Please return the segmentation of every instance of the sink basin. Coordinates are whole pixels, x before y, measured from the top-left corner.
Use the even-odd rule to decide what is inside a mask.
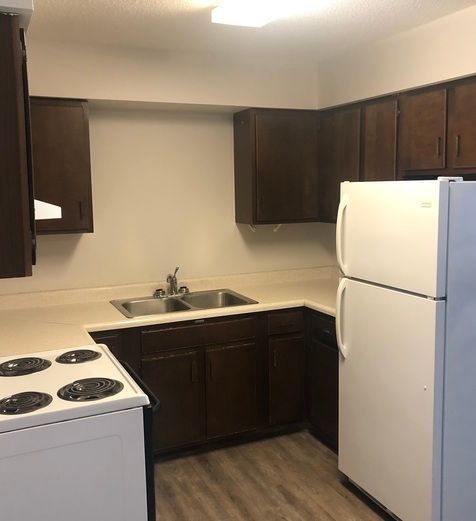
[[[149,297],[129,299],[114,300],[110,302],[124,315],[128,318],[132,318],[147,315],[162,314],[183,311],[219,308],[237,306],[258,303],[255,301],[228,289],[221,289],[217,290],[193,292],[187,294],[170,297],[160,298]]]
[[[257,303],[255,301],[230,290],[224,289],[226,290],[214,290],[189,293],[182,296],[182,300],[194,308],[205,309],[219,308],[232,306],[236,306]]]
[[[121,300],[111,301],[112,304],[127,317],[132,318],[138,316],[161,314],[189,310],[190,306],[188,305],[179,298],[169,297],[160,299],[151,297],[146,298]]]

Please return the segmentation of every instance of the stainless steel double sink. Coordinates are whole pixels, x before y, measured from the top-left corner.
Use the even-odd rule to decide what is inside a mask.
[[[181,295],[162,297],[163,298],[150,297],[114,300],[110,302],[124,315],[128,318],[132,318],[147,315],[162,314],[183,311],[187,311],[230,307],[257,303],[256,301],[233,291],[228,289],[220,289],[216,290],[192,292]]]

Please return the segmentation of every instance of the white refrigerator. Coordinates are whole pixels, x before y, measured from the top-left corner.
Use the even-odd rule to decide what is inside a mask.
[[[403,521],[476,521],[476,182],[464,182],[458,178],[440,178],[436,181],[342,182],[336,234],[337,259],[342,275],[337,294],[336,325],[340,355],[339,378],[339,468],[351,481]]]

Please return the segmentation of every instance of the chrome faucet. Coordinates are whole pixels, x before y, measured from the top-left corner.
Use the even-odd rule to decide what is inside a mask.
[[[174,272],[173,275],[171,274],[168,275],[166,280],[169,285],[169,288],[168,295],[172,296],[173,295],[177,295],[178,293],[178,288],[177,279],[176,275],[180,267],[176,267]]]

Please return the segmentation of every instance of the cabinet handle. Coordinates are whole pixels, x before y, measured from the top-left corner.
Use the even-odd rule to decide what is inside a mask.
[[[213,361],[209,360],[209,381],[212,381],[213,379],[212,366],[212,362]]]
[[[191,362],[191,382],[194,383],[198,382],[197,365],[196,359]]]
[[[461,137],[458,133],[458,135],[456,135],[455,139],[456,153],[456,157],[459,158],[460,156],[460,149]]]
[[[83,206],[83,202],[81,199],[79,202],[79,217],[82,222],[84,215]]]
[[[440,157],[441,155],[441,137],[439,137],[437,138],[436,149],[437,157]]]
[[[273,367],[276,368],[277,366],[277,352],[275,348],[273,351]]]

